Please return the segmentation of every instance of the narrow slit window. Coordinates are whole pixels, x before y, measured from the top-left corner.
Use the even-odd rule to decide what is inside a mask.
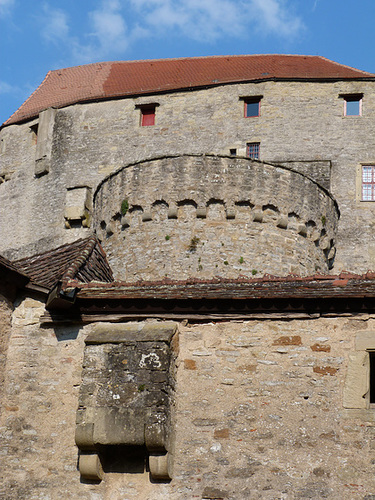
[[[369,382],[370,390],[369,400],[370,404],[375,404],[375,351],[369,351],[370,369],[370,378]]]
[[[30,125],[30,130],[33,144],[37,144],[38,134],[38,123],[31,126]]]
[[[362,168],[362,201],[375,201],[375,166],[369,165],[363,165]]]
[[[259,142],[256,142],[252,143],[247,143],[247,157],[254,159],[259,159],[260,155],[260,144]]]

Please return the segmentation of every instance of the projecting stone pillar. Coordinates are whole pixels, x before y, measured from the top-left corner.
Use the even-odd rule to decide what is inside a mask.
[[[170,456],[172,445],[172,440],[170,407],[174,392],[174,370],[172,340],[177,331],[177,325],[168,321],[163,323],[129,324],[124,325],[104,324],[96,325],[94,332],[87,337],[84,356],[82,380],[77,413],[76,442],[81,454],[79,464],[81,475],[87,479],[101,480],[102,476],[101,466],[106,471],[105,457],[114,449],[128,454],[133,452],[139,458],[139,450],[145,449],[149,457],[150,473],[154,479],[169,480],[171,476],[170,467]]]

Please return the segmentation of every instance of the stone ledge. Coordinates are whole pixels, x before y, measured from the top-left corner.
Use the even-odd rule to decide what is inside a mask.
[[[135,323],[123,325],[125,324],[102,323],[95,325],[93,332],[88,335],[85,341],[86,345],[93,344],[138,342],[162,341],[169,343],[177,330],[177,323],[172,322],[164,323],[144,324]]]

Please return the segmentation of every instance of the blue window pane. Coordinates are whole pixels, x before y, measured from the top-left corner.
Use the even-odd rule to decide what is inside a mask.
[[[360,115],[360,100],[347,100],[346,103],[346,116],[356,116]]]
[[[250,117],[259,116],[259,108],[260,102],[258,101],[254,102],[246,102],[245,105],[245,115],[246,117]]]

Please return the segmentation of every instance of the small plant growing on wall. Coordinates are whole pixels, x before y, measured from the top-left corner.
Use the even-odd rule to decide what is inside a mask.
[[[322,225],[325,226],[326,224],[326,217],[323,215],[321,218]]]
[[[241,256],[239,259],[239,263],[242,264],[244,263],[244,258]]]
[[[254,276],[259,272],[255,269],[251,269],[253,270],[251,272],[253,276]]]
[[[165,238],[166,241],[169,241],[170,239],[170,235],[166,235]]]
[[[121,206],[120,211],[122,216],[125,216],[128,211],[129,207],[129,204],[127,199],[124,199],[121,204]]]

